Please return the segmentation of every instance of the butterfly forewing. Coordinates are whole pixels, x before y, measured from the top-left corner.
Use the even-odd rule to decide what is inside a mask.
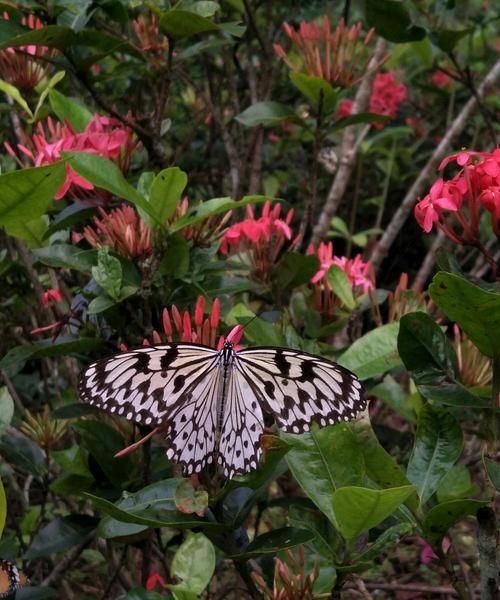
[[[279,428],[288,433],[301,433],[308,430],[313,422],[323,426],[349,420],[366,407],[360,382],[351,372],[335,363],[304,352],[277,348],[253,348],[237,352],[236,364],[243,376],[249,383],[265,409],[273,414]]]

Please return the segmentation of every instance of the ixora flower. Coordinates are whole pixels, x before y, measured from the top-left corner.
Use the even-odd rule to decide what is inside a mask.
[[[350,87],[359,81],[362,77],[372,53],[368,48],[374,33],[373,27],[361,40],[361,23],[354,24],[349,29],[342,18],[332,32],[329,18],[324,15],[322,25],[312,22],[301,22],[298,31],[285,22],[283,28],[290,39],[298,56],[298,60],[287,54],[281,45],[277,44],[273,45],[275,52],[287,65],[293,71],[302,71],[308,74],[345,87]]]
[[[45,126],[40,121],[37,125],[36,131],[31,138],[24,133],[22,143],[17,146],[19,152],[26,156],[36,166],[48,165],[61,159],[61,153],[73,151],[86,152],[104,157],[114,161],[125,172],[128,168],[131,155],[137,144],[132,131],[121,123],[118,119],[95,114],[83,132],[76,132],[69,123],[61,124],[55,124],[49,116]],[[72,199],[82,201],[91,201],[95,204],[101,204],[107,200],[109,194],[103,190],[95,191],[93,185],[74,171],[69,165],[65,165],[67,177],[55,196],[56,201],[66,196]],[[5,141],[6,150],[22,168],[26,166],[9,144]]]
[[[63,299],[62,293],[58,290],[52,288],[42,294],[41,293],[40,302],[43,308],[47,309],[51,304],[56,303]]]
[[[342,269],[346,274],[354,295],[356,298],[368,292],[375,287],[373,270],[369,262],[364,262],[360,255],[356,255],[352,260],[344,256],[334,256],[332,242],[325,243],[321,242],[316,250],[311,244],[306,252],[310,255],[316,255],[320,262],[320,267],[316,274],[311,278],[311,284],[313,289],[314,303],[315,307],[321,314],[328,315],[332,315],[337,308],[341,306],[341,302],[334,293],[328,281],[327,274],[331,266],[336,265]]]
[[[110,247],[119,255],[130,258],[144,258],[150,255],[152,251],[151,232],[149,228],[133,207],[124,205],[108,212],[99,207],[100,218],[94,217],[94,225],[85,227],[83,231],[83,238],[94,248]],[[73,241],[79,241],[80,237],[77,233]]]
[[[269,201],[263,206],[262,217],[256,218],[252,207],[247,205],[247,219],[228,228],[223,237],[220,247],[222,254],[229,255],[235,253],[245,262],[251,264],[252,276],[259,281],[269,281],[273,269],[286,245],[290,251],[301,241],[298,236],[294,238],[290,226],[294,213],[293,209],[289,210],[284,220],[280,218],[281,206],[277,203],[272,209]]]
[[[48,48],[49,47],[30,44],[14,48],[10,47],[0,51],[0,77],[15,87],[25,91],[32,90],[46,76],[50,66],[48,62],[43,62],[45,57],[52,56],[55,51]],[[21,23],[28,28],[34,30],[41,29],[43,25],[40,19],[31,14],[22,18]],[[9,14],[5,11],[2,16],[4,20],[10,20]]]
[[[392,71],[385,73],[379,73],[375,76],[370,97],[369,108],[370,112],[394,118],[400,105],[406,100],[407,94],[407,90],[405,85],[397,82]],[[346,98],[339,103],[336,116],[337,120],[345,117],[351,115],[353,100]],[[374,123],[374,127],[379,128],[383,127],[384,123]]]
[[[168,51],[169,45],[168,40],[164,35],[160,34],[156,15],[152,14],[148,19],[143,15],[132,21],[132,27],[138,39],[139,43],[137,47],[142,52],[151,56],[153,64],[156,64],[161,61],[162,56]]]
[[[450,163],[456,163],[461,169],[451,180],[440,178],[432,185],[429,192],[415,207],[415,218],[424,231],[429,234],[435,225],[450,239],[458,244],[480,246],[478,229],[481,209],[488,211],[491,216],[493,229],[496,235],[500,237],[500,147],[491,152],[483,152],[463,151],[446,157],[438,168],[443,171]]]
[[[204,247],[208,247],[221,238],[224,234],[226,230],[226,226],[232,215],[232,210],[222,214],[212,215],[192,225],[187,226],[181,229],[180,233],[187,241],[191,241],[195,246]],[[187,197],[184,197],[177,206],[174,214],[168,223],[174,223],[179,219],[187,215],[191,207]]]

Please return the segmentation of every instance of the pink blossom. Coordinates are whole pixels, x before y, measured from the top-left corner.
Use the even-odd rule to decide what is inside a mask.
[[[458,211],[461,201],[459,195],[450,192],[450,185],[445,183],[442,179],[438,179],[432,186],[428,195],[415,206],[415,217],[420,226],[428,233],[432,230],[433,224],[439,221],[441,214],[444,210],[448,210],[454,212]]]
[[[371,263],[362,261],[361,255],[357,254],[353,259],[349,259],[346,257],[334,257],[334,264],[340,267],[344,270],[353,289],[353,290],[365,293],[374,288],[373,275],[373,271]]]
[[[50,304],[60,302],[63,298],[62,293],[58,290],[52,288],[47,291],[41,294],[40,298],[40,302],[44,309],[48,308]]]
[[[156,571],[153,571],[149,576],[146,582],[146,587],[145,585],[147,591],[152,591],[159,587],[160,589],[164,589],[166,585],[165,579]]]
[[[439,88],[444,88],[448,87],[453,83],[453,79],[446,73],[438,69],[433,73],[431,77],[431,81],[433,85]]]

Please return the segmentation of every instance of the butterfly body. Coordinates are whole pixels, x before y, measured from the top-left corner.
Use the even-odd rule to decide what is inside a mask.
[[[181,464],[186,475],[198,472],[209,464],[218,463],[228,478],[255,469],[261,456],[260,437],[264,429],[264,413],[271,414],[279,428],[288,433],[301,433],[309,430],[312,423],[324,426],[351,419],[366,406],[360,382],[351,372],[335,363],[304,352],[283,348],[261,347],[235,351],[232,342],[226,342],[221,350],[196,344],[182,343],[143,347],[122,353],[89,365],[80,378],[79,391],[81,399],[109,412],[151,427],[163,426],[167,445],[167,457]]]

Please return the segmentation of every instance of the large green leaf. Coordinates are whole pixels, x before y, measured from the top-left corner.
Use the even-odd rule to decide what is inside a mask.
[[[490,357],[500,357],[500,337],[498,333],[500,326],[500,293],[490,292],[485,290],[462,277],[451,273],[440,272],[434,277],[429,289],[429,293],[434,303],[446,314],[448,318],[458,323],[462,329],[483,354]]]
[[[305,529],[299,529],[292,527],[283,527],[258,536],[247,546],[244,553],[232,556],[234,558],[240,560],[268,554],[275,554],[282,550],[306,543],[314,538],[314,534],[311,530]]]
[[[216,558],[214,546],[204,534],[200,533],[190,533],[187,538],[178,549],[172,561],[170,572],[171,576],[180,579],[180,584],[168,587],[173,591],[178,589],[200,595],[210,582],[215,569]]]
[[[494,487],[498,491],[500,491],[500,464],[496,461],[485,455],[484,454],[483,459],[484,465],[487,472],[489,478]]]
[[[14,402],[10,393],[6,386],[2,386],[0,389],[0,435],[2,435],[10,425],[12,418],[14,415]]]
[[[426,37],[426,32],[423,28],[413,24],[404,2],[396,0],[366,0],[365,5],[365,14],[368,25],[375,28],[378,34],[383,37],[392,42],[400,43],[421,40]]]
[[[30,560],[38,558],[66,550],[80,543],[95,527],[97,523],[94,518],[84,515],[72,515],[64,517],[57,517],[47,524],[36,534],[24,556],[25,559]]]
[[[162,225],[158,222],[154,211],[144,196],[128,183],[118,166],[112,161],[108,159],[94,154],[83,152],[62,152],[63,155],[70,166],[80,175],[97,187],[108,191],[120,198],[126,199],[137,207],[141,209],[151,217],[155,223]]]
[[[97,264],[97,250],[84,250],[69,244],[61,244],[57,243],[45,248],[34,249],[33,254],[35,259],[48,266],[59,268],[68,268],[88,274],[90,274],[93,266]]]
[[[483,501],[472,499],[458,499],[444,502],[433,507],[426,513],[423,525],[424,533],[425,537],[431,544],[436,545],[440,543],[450,527],[463,518],[470,515],[475,515],[478,509],[484,506],[488,505],[489,501]]]
[[[347,276],[346,272],[337,265],[332,265],[329,269],[326,275],[328,282],[330,285],[332,290],[346,308],[351,311],[357,306],[353,296],[352,288]]]
[[[362,380],[381,375],[387,371],[401,364],[397,349],[397,339],[399,328],[399,323],[391,323],[375,328],[354,342],[340,357],[337,362],[355,373]]]
[[[418,418],[418,423],[415,442],[407,469],[407,477],[415,485],[422,504],[426,502],[438,488],[440,482],[458,458],[462,450],[463,442],[462,430],[452,415],[444,409],[434,408],[427,404],[421,408]]]
[[[253,104],[234,118],[246,127],[255,127],[260,125],[267,126],[274,126],[284,120],[297,120],[295,112],[287,105],[272,101],[263,101]]]
[[[164,223],[174,212],[178,204],[182,194],[187,184],[188,179],[186,173],[177,167],[171,167],[161,171],[154,179],[150,188],[149,201],[159,223]]]
[[[399,353],[407,369],[417,385],[419,391],[424,397],[450,405],[474,408],[487,407],[491,404],[490,400],[478,398],[466,389],[458,380],[458,366],[455,352],[451,344],[441,329],[430,316],[422,312],[406,314],[401,320],[398,341]]]
[[[324,79],[303,73],[291,71],[289,76],[295,86],[309,101],[317,112],[321,101],[323,114],[331,112],[335,108],[337,100],[338,94],[328,81]]]
[[[92,118],[92,113],[81,104],[64,95],[55,89],[51,89],[49,92],[49,98],[52,109],[59,119],[59,120],[69,122],[76,131],[80,132],[84,130]]]
[[[376,526],[392,514],[415,490],[413,485],[381,490],[375,490],[366,488],[350,486],[338,489],[333,496],[333,506],[338,522],[338,529],[346,539],[354,539],[364,532]]]
[[[162,14],[159,24],[161,30],[174,40],[191,37],[198,34],[211,31],[217,31],[220,29],[219,25],[201,15],[191,11],[174,8]]]
[[[408,535],[414,531],[414,526],[409,523],[399,523],[387,529],[372,543],[367,546],[360,554],[355,557],[355,561],[372,561],[398,543],[401,537]]]
[[[311,432],[298,436],[280,433],[280,437],[291,447],[285,458],[292,473],[307,495],[330,520],[334,524],[338,523],[333,509],[332,500],[333,493],[342,486],[359,485],[363,482],[364,472],[364,466],[363,455],[355,437],[348,425],[340,424],[333,427],[313,428]]]
[[[35,219],[27,221],[22,221],[12,222],[5,226],[6,231],[12,236],[22,240],[29,248],[38,248],[47,244],[46,234],[48,227],[48,219],[46,215],[43,215]]]
[[[44,167],[30,168],[4,174],[0,176],[0,225],[5,227],[9,232],[9,225],[14,227],[20,222],[30,222],[46,213],[55,195],[65,180],[66,174],[63,162],[61,161]]]

